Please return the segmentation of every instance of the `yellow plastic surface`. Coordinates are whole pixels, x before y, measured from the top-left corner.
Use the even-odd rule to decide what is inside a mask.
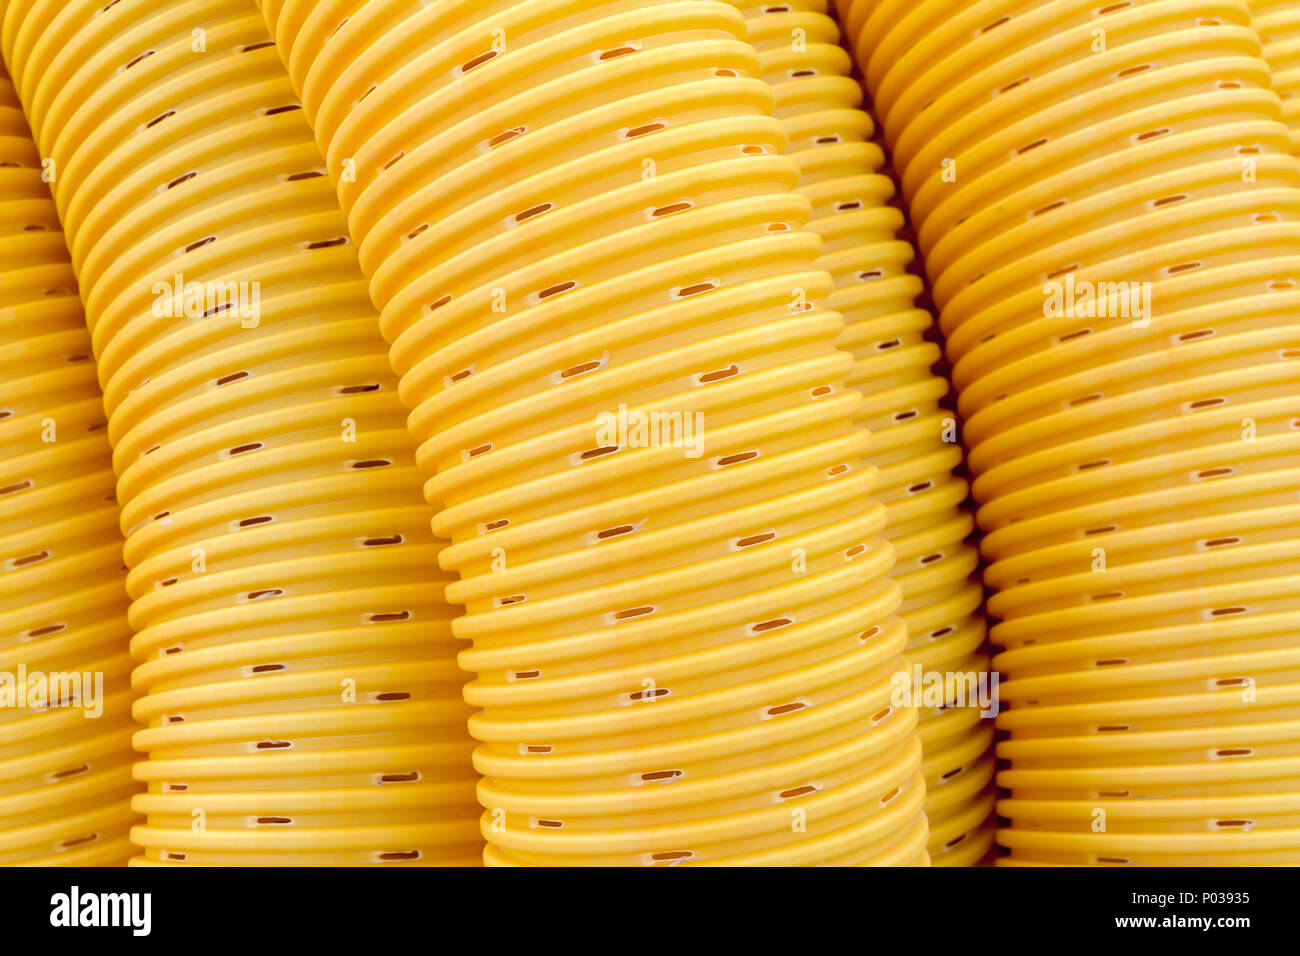
[[[0,676],[0,865],[119,866],[130,857],[131,795],[141,788],[132,778],[130,659],[122,547],[102,402],[76,284],[41,162],[9,79],[0,68]]]
[[[1000,814],[1011,821],[998,835],[1008,865],[1293,863],[1297,861],[1300,727],[1295,641],[1300,573],[1295,553],[1300,446],[1295,413],[1300,337],[1294,318],[1300,284],[1300,176],[1283,110],[1244,0],[1096,4],[1087,2],[950,4],[843,0],[839,7],[895,155],[934,289],[966,428],[987,572],[1004,703]],[[1148,282],[1146,315],[1050,308],[1050,283]]]
[[[1300,7],[1292,0],[1249,0],[1252,23],[1263,44],[1262,54],[1270,69],[1272,77],[1271,85],[1281,98],[1283,119],[1291,132],[1293,154],[1300,150],[1300,88]]]
[[[257,865],[476,865],[481,853],[465,707],[438,552],[395,382],[334,191],[260,14],[240,0],[111,5],[17,0],[6,7],[2,40],[43,152],[56,163],[55,197],[69,236],[104,394],[126,540],[137,720],[135,778],[148,784],[134,805],[147,819],[131,833],[142,863]],[[157,285],[202,289],[206,297],[172,316]],[[202,283],[238,282],[239,308],[227,308]]]
[[[462,576],[447,596],[466,607],[453,632],[474,642],[460,662],[478,675],[464,691],[471,706],[489,865],[924,864],[929,860],[916,710],[890,703],[907,640],[883,505],[866,497],[882,473],[865,462],[864,396],[846,385],[854,359],[832,347],[844,330],[818,236],[803,228],[818,212],[798,191],[800,163],[782,154],[788,136],[740,12],[723,4],[642,1],[416,2],[268,2],[262,5],[338,188],[417,438],[428,499],[443,505],[434,528],[451,540],[441,564]],[[698,450],[598,432],[602,414],[620,411],[703,416]]]
[[[868,398],[856,420],[873,433],[869,459],[881,470],[874,497],[887,505],[886,535],[899,555],[892,573],[904,593],[900,615],[909,629],[908,657],[928,673],[979,673],[988,663],[979,653],[986,632],[979,610],[983,594],[975,573],[977,552],[966,540],[974,520],[962,507],[968,487],[953,471],[962,458],[954,415],[940,404],[949,387],[930,370],[939,358],[939,347],[927,338],[933,318],[914,303],[922,288],[921,279],[907,270],[917,253],[899,234],[904,216],[890,203],[895,187],[882,171],[886,157],[875,141],[873,120],[862,108],[862,89],[849,74],[851,62],[823,0],[794,0],[780,5],[733,1],[746,17],[749,39],[759,51],[763,76],[773,87],[776,114],[789,137],[785,152],[800,164],[799,192],[814,206],[809,228],[823,237],[823,254],[816,264],[831,273],[836,285],[826,304],[845,316],[846,327],[837,344],[856,359],[848,383]],[[919,732],[923,743],[931,836],[928,849],[934,865],[977,861],[992,845],[992,828],[985,825],[993,803],[993,761],[980,759],[992,741],[992,723],[966,714],[956,721],[940,718],[943,708],[922,708]],[[951,706],[957,685],[952,684],[943,704]]]

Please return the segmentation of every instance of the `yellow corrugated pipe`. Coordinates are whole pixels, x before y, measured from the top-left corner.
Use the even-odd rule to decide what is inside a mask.
[[[148,784],[134,805],[148,819],[131,833],[145,864],[474,864],[482,854],[455,644],[429,507],[420,497],[414,453],[372,306],[323,163],[261,17],[246,0],[97,3],[14,0],[5,8],[3,48],[42,150],[58,172],[52,184],[81,286],[113,443],[126,545],[138,718],[136,778]]]
[[[130,855],[131,795],[141,788],[132,779],[130,662],[122,545],[103,407],[75,281],[43,169],[9,79],[0,68],[0,865],[121,866]]]
[[[992,3],[844,0],[841,9],[910,202],[958,388],[993,597],[989,601],[1005,703],[1001,814],[1010,822],[998,835],[1010,865],[1300,863],[1300,684],[1294,675],[1300,575],[1300,439],[1295,398],[1300,381],[1300,167],[1244,0]]]
[[[691,2],[376,2],[268,3],[263,6],[343,200],[416,435],[429,499],[443,505],[434,526],[451,540],[441,563],[462,576],[447,595],[467,608],[453,630],[474,643],[460,658],[478,677],[469,684],[489,864],[911,864],[928,860],[916,710],[905,704],[906,638],[883,505],[867,498],[879,471],[864,462],[863,395],[845,386],[853,358],[834,348],[845,321],[825,304],[833,291],[798,175],[741,14],[726,5]]]

